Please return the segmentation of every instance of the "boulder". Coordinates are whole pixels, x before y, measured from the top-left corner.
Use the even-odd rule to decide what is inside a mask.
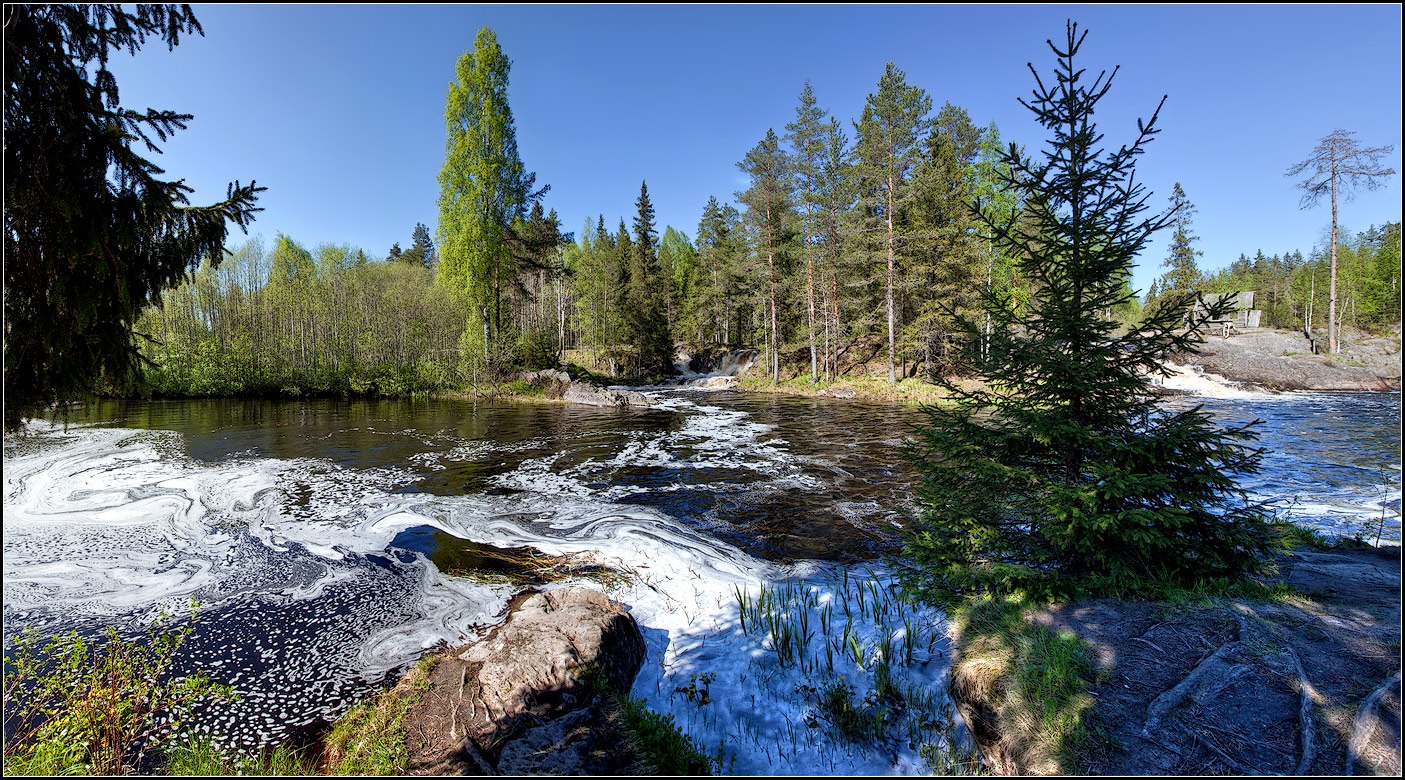
[[[572,382],[572,378],[567,371],[554,369],[545,369],[538,371],[521,371],[514,374],[510,377],[512,380],[521,381],[536,387],[542,387],[546,398],[560,399]]]
[[[555,773],[588,766],[591,741],[581,729],[592,720],[586,716],[562,717],[595,705],[598,684],[627,692],[642,662],[646,650],[637,624],[623,608],[600,592],[578,587],[528,594],[515,602],[505,623],[471,646],[446,654],[430,673],[429,688],[409,713],[409,771],[414,774],[478,774],[496,767],[498,772]],[[538,755],[552,746],[576,746],[567,752],[559,769],[533,763]],[[499,759],[505,754],[514,765],[504,769]],[[529,742],[508,750],[520,738]]]
[[[609,407],[651,407],[656,405],[655,399],[645,394],[634,391],[615,389],[584,381],[577,380],[570,383],[565,389],[562,397],[569,402],[587,405]]]

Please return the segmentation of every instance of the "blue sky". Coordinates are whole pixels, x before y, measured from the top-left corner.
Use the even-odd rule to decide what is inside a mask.
[[[1136,118],[1149,115],[1163,94],[1162,133],[1139,162],[1139,175],[1162,207],[1179,180],[1195,206],[1202,268],[1213,270],[1260,248],[1271,254],[1323,244],[1331,217],[1326,204],[1305,212],[1286,170],[1335,127],[1355,130],[1365,146],[1394,145],[1386,165],[1401,171],[1401,6],[403,6],[196,6],[206,36],[189,38],[171,53],[157,44],[114,64],[124,105],[175,109],[196,116],[189,128],[166,143],[158,164],[196,188],[195,203],[216,201],[234,178],[269,186],[250,234],[286,233],[304,244],[347,243],[382,257],[394,241],[407,246],[416,221],[436,227],[437,173],[444,162],[444,97],[457,60],[483,25],[492,27],[513,64],[509,89],[523,162],[552,188],[546,202],[572,231],[602,211],[609,227],[632,217],[641,179],[647,180],[659,221],[692,235],[709,194],[729,201],[746,183],[734,164],[772,128],[783,134],[805,80],[811,80],[822,107],[850,126],[890,60],[941,104],[964,107],[978,125],[996,121],[1006,141],[1042,146],[1045,136],[1017,101],[1034,87],[1026,62],[1047,75],[1054,64],[1044,39],[1061,39],[1068,17],[1089,31],[1081,62],[1091,70],[1122,68],[1096,119],[1110,146],[1132,140]],[[1401,218],[1400,175],[1382,190],[1362,193],[1341,209],[1341,222],[1354,230]],[[1142,255],[1134,283],[1144,290],[1166,255],[1164,234]]]

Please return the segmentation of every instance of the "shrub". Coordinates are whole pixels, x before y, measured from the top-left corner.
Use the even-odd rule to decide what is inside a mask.
[[[214,682],[204,672],[178,678],[170,673],[177,653],[194,627],[170,628],[163,614],[142,638],[124,639],[110,626],[96,643],[71,632],[42,641],[30,631],[18,636],[4,670],[5,766],[6,774],[124,774],[140,766],[150,750],[161,748],[179,729],[181,720],[200,699],[232,696],[232,688]]]

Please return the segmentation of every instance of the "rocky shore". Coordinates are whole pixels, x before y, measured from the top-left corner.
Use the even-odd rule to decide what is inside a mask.
[[[1401,342],[1399,333],[1377,337],[1355,331],[1345,333],[1342,340],[1342,352],[1336,355],[1314,354],[1313,345],[1301,332],[1264,328],[1238,331],[1227,339],[1216,336],[1208,337],[1197,355],[1185,355],[1178,361],[1231,381],[1278,391],[1399,391],[1401,387]],[[1316,339],[1319,352],[1325,351],[1325,337]]]
[[[1021,719],[1034,705],[1005,683],[1002,660],[980,655],[979,636],[956,637],[959,651],[952,672],[952,690],[992,769],[1001,774],[1195,775],[1218,774],[1401,774],[1400,547],[1378,549],[1337,549],[1286,553],[1274,581],[1290,586],[1295,594],[1267,602],[1231,599],[1195,604],[1091,600],[1031,610],[1024,619],[1087,644],[1095,670],[1095,684],[1071,715],[1082,718],[1092,736],[1072,748],[1045,744]]]

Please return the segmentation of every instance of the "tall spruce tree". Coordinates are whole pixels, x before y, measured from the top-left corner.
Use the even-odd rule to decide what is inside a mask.
[[[980,216],[998,245],[1020,258],[1021,272],[1038,292],[1017,314],[1001,296],[987,296],[985,304],[998,324],[989,334],[989,352],[982,356],[978,324],[962,318],[969,346],[962,354],[971,375],[981,377],[985,388],[965,389],[944,381],[956,404],[925,409],[927,420],[911,450],[922,476],[922,514],[907,544],[935,591],[949,596],[975,588],[1065,593],[1084,589],[1132,592],[1150,579],[1183,582],[1238,574],[1262,564],[1273,545],[1268,512],[1241,493],[1236,478],[1259,467],[1252,424],[1220,428],[1201,407],[1163,407],[1151,385],[1169,353],[1195,348],[1199,333],[1181,328],[1184,299],[1169,298],[1124,336],[1102,314],[1133,295],[1125,284],[1137,252],[1175,215],[1145,216],[1149,194],[1133,177],[1134,163],[1153,137],[1160,106],[1130,145],[1107,152],[1091,116],[1117,73],[1092,77],[1076,63],[1085,36],[1070,22],[1065,46],[1048,43],[1059,61],[1053,79],[1037,78],[1032,100],[1021,101],[1053,136],[1043,154],[1029,157],[1012,145],[1006,156],[1010,186],[1023,196],[1026,217],[980,204]]]
[[[973,125],[966,111],[947,102],[937,114],[925,153],[913,175],[912,194],[906,221],[912,228],[912,266],[907,275],[911,282],[906,309],[914,313],[909,327],[929,377],[946,369],[952,312],[968,311],[977,299],[981,286],[977,281],[980,251],[969,206],[975,181],[974,163],[980,148],[981,131]]]
[[[190,188],[181,181],[162,181],[163,170],[136,152],[139,143],[152,152],[193,117],[168,110],[123,108],[108,60],[115,53],[133,54],[151,37],[174,49],[182,35],[204,34],[190,6],[46,5],[5,5],[4,364],[4,426],[12,430],[53,403],[71,400],[95,391],[104,380],[125,385],[140,379],[142,362],[133,328],[143,309],[184,278],[205,258],[219,263],[230,222],[245,230],[257,211],[258,186],[230,184],[224,201],[208,206],[189,206]]]
[[[1193,246],[1198,237],[1193,233],[1192,218],[1196,210],[1189,200],[1180,183],[1175,182],[1171,199],[1171,211],[1173,215],[1171,243],[1164,266],[1169,269],[1160,279],[1160,296],[1170,295],[1184,297],[1197,291],[1202,280],[1196,258],[1204,254]]]
[[[646,182],[641,184],[641,192],[636,202],[637,213],[633,223],[634,237],[629,268],[628,301],[627,317],[630,324],[636,352],[636,370],[638,375],[667,375],[672,371],[673,339],[669,327],[664,298],[667,281],[660,271],[658,252],[658,236],[655,226],[655,213],[650,200]]]

